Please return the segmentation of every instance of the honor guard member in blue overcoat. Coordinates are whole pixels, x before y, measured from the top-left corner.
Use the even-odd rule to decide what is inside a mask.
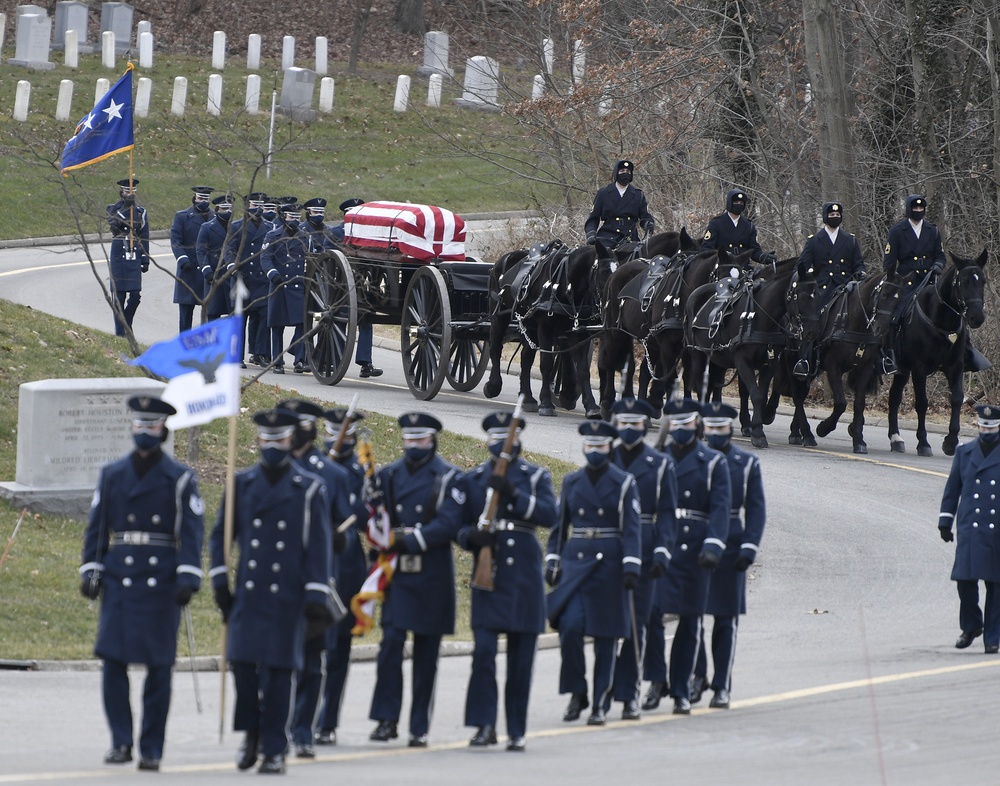
[[[265,200],[262,209],[262,219],[266,222],[273,228],[278,224],[278,212],[277,207],[278,203],[277,198],[268,196]]]
[[[323,479],[296,466],[290,458],[298,418],[291,413],[271,410],[255,414],[260,462],[236,474],[232,539],[238,550],[235,589],[231,594],[224,559],[224,499],[210,537],[211,578],[217,604],[228,627],[227,650],[236,689],[234,729],[246,734],[237,756],[237,768],[246,771],[262,756],[260,773],[284,773],[293,674],[303,668],[303,647],[307,624],[320,627],[331,622],[330,601],[331,554],[330,515]]]
[[[368,518],[367,504],[363,494],[365,471],[355,452],[357,429],[357,422],[364,419],[363,413],[356,410],[346,431],[338,453],[333,453],[336,437],[347,414],[347,409],[339,407],[324,411],[325,432],[324,453],[349,472],[349,503],[356,518],[354,526],[340,532],[334,531],[334,569],[337,591],[346,603],[360,591],[369,570],[360,535],[365,531]],[[313,740],[320,745],[336,745],[336,730],[339,726],[340,711],[350,664],[350,656],[355,618],[349,614],[328,631],[326,641],[326,678],[317,730]]]
[[[330,505],[331,537],[331,570],[336,573],[333,534],[341,523],[351,515],[350,491],[351,479],[347,470],[332,460],[315,446],[318,420],[323,417],[323,409],[314,403],[300,399],[287,399],[276,404],[277,411],[291,412],[299,419],[293,439],[292,459],[297,466],[320,477],[324,481],[326,495]],[[326,629],[307,628],[304,649],[304,666],[297,674],[294,710],[291,727],[292,741],[296,756],[300,758],[312,758],[316,755],[313,746],[313,724],[316,717],[324,678],[323,656],[327,648]]]
[[[305,223],[303,227],[310,239],[310,251],[317,254],[327,250],[332,250],[338,248],[339,244],[331,228],[325,225],[325,214],[327,199],[316,197],[305,201],[302,205],[305,217]]]
[[[711,683],[707,682],[707,656],[703,631],[701,640],[690,699],[692,705],[700,700],[705,687],[710,686],[714,694],[709,706],[721,709],[729,709],[733,666],[739,615],[746,614],[746,571],[756,558],[765,527],[766,507],[759,459],[755,455],[732,444],[733,425],[738,413],[736,409],[719,401],[702,405],[704,438],[709,447],[725,454],[729,470],[732,496],[728,535],[725,549],[718,567],[713,571],[706,613],[714,616],[711,644],[714,671]]]
[[[267,367],[271,357],[270,334],[267,324],[267,312],[270,286],[261,264],[261,252],[265,236],[274,227],[263,218],[263,207],[268,196],[261,192],[254,192],[247,196],[246,217],[232,221],[223,256],[225,267],[242,281],[247,291],[243,306],[245,317],[246,349],[250,355],[250,363]]]
[[[560,632],[561,661],[559,692],[572,694],[562,720],[574,722],[588,705],[584,636],[592,636],[595,655],[593,706],[588,725],[605,724],[605,703],[611,695],[617,639],[630,636],[628,593],[638,587],[642,556],[642,540],[639,499],[634,478],[610,462],[612,443],[619,433],[610,423],[590,420],[580,424],[586,466],[564,477],[556,523],[548,541],[545,580],[554,588],[547,598],[547,615],[552,627]]]
[[[340,203],[338,207],[345,219],[347,211],[353,208],[364,204],[364,200],[357,198],[349,198]],[[341,223],[331,228],[331,231],[338,244],[343,244],[346,236],[345,229],[345,223],[342,219]]]
[[[268,303],[268,324],[271,330],[271,348],[274,374],[284,374],[284,329],[293,326],[292,345],[289,350],[293,355],[295,373],[307,372],[305,345],[302,341],[304,313],[304,292],[306,260],[309,249],[309,236],[301,227],[301,206],[294,201],[279,204],[278,223],[273,230],[266,235],[262,247],[261,264],[270,284],[270,293]]]
[[[625,242],[639,242],[638,228],[642,228],[648,235],[654,231],[654,220],[649,212],[644,192],[632,185],[635,168],[633,161],[617,160],[612,170],[612,182],[598,190],[595,197],[592,211],[586,220],[584,228],[587,243],[592,245],[599,239],[607,248],[617,248]]]
[[[708,447],[697,438],[700,404],[689,399],[669,402],[663,409],[670,422],[670,454],[675,463],[678,494],[677,511],[677,538],[665,576],[658,581],[658,605],[661,612],[678,614],[678,625],[671,648],[669,664],[669,694],[674,700],[674,714],[690,714],[689,690],[701,635],[702,617],[706,609],[713,568],[718,566],[728,538],[732,497],[729,469],[725,455]]]
[[[482,422],[491,459],[466,472],[466,526],[458,533],[458,544],[478,557],[484,545],[492,549],[495,570],[493,591],[476,588],[471,589],[471,626],[475,643],[465,709],[465,725],[477,728],[469,746],[480,747],[497,744],[496,730],[498,699],[496,664],[498,634],[504,633],[507,641],[506,685],[504,695],[509,751],[523,751],[532,671],[538,635],[545,630],[545,594],[540,546],[535,528],[552,526],[556,517],[556,500],[549,471],[529,463],[520,457],[523,419],[519,419],[514,445],[505,476],[493,476],[496,460],[500,457],[514,415],[508,411],[487,415]],[[500,495],[496,516],[490,527],[482,530],[476,525],[486,509],[487,488]]]
[[[369,739],[382,743],[398,736],[397,725],[401,709],[403,689],[402,660],[407,631],[413,633],[412,698],[409,726],[409,747],[426,747],[432,706],[441,637],[454,632],[456,599],[452,544],[462,526],[466,498],[461,470],[437,456],[437,435],[443,426],[438,419],[426,413],[412,412],[400,416],[404,457],[380,469],[375,476],[392,527],[391,550],[398,554],[397,566],[385,593],[381,616],[382,638],[377,659],[376,682],[369,717],[379,722]]]
[[[94,654],[103,659],[103,702],[113,741],[104,763],[120,764],[132,761],[133,719],[129,698],[128,664],[143,664],[147,667],[139,742],[140,770],[158,770],[163,752],[166,721],[171,697],[171,671],[174,664],[181,610],[200,587],[204,507],[193,471],[162,452],[161,444],[167,437],[166,418],[177,410],[157,397],[131,397],[133,453],[102,468],[83,541],[80,593],[92,600],[102,599]]]
[[[112,236],[110,251],[110,289],[123,313],[125,323],[131,328],[135,314],[141,299],[141,276],[149,268],[149,227],[147,210],[136,203],[136,191],[139,179],[126,179],[116,181],[120,189],[120,198],[116,203],[107,207],[106,212]],[[115,336],[124,336],[126,328],[115,314]]]
[[[946,542],[956,541],[956,552],[951,577],[956,583],[960,602],[959,615],[961,633],[954,646],[960,649],[968,648],[976,637],[983,635],[986,654],[997,653],[1000,646],[1000,518],[996,500],[1000,491],[1000,407],[992,405],[978,405],[976,409],[978,417],[979,439],[961,444],[956,450],[952,466],[944,491],[938,525],[941,538]],[[979,607],[979,581],[985,582],[985,610]]]
[[[750,252],[750,259],[761,264],[773,264],[777,261],[775,252],[764,252],[758,242],[757,229],[753,222],[743,215],[748,205],[747,193],[739,189],[731,189],[726,196],[726,210],[710,220],[703,236],[702,250],[722,249],[734,256],[738,256],[746,252]]]
[[[675,509],[677,505],[676,473],[671,458],[647,445],[644,440],[656,412],[646,401],[625,397],[612,406],[613,421],[619,432],[619,444],[612,452],[611,462],[635,478],[641,511],[642,535],[642,564],[638,584],[633,592],[635,615],[638,632],[638,646],[633,638],[624,639],[620,646],[615,666],[613,700],[623,702],[622,720],[635,720],[640,718],[639,700],[642,676],[639,670],[643,662],[646,644],[646,624],[651,612],[655,579],[665,573],[676,536]],[[609,694],[604,709],[608,712],[612,698]]]
[[[229,232],[233,203],[231,195],[225,194],[211,199],[215,212],[214,217],[203,225],[199,232],[196,247],[198,263],[205,282],[204,296],[206,316],[209,321],[232,313],[231,285],[226,274],[226,267],[222,262],[222,256]]]
[[[208,186],[193,186],[192,205],[175,213],[170,232],[171,249],[176,261],[175,281],[173,303],[178,304],[179,316],[179,333],[192,328],[195,307],[201,304],[204,290],[204,278],[197,262],[196,244],[201,227],[211,219],[210,204],[210,194],[215,190]]]

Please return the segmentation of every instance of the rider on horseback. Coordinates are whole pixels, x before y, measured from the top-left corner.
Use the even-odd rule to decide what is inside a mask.
[[[599,238],[609,249],[614,249],[626,242],[638,242],[639,238],[637,228],[641,228],[650,236],[654,231],[654,220],[648,210],[647,202],[643,191],[631,185],[635,167],[634,162],[627,160],[617,160],[612,173],[612,182],[597,191],[592,211],[585,223],[586,243],[593,246]]]
[[[703,237],[702,250],[723,249],[733,256],[738,256],[750,250],[750,260],[763,264],[775,264],[777,257],[774,251],[764,252],[759,245],[756,227],[752,221],[742,215],[746,209],[748,202],[745,192],[739,189],[731,189],[726,196],[726,211],[710,219]]]

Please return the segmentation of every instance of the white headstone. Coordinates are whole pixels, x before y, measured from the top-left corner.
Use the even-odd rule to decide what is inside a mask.
[[[19,17],[26,14],[43,15],[47,15],[47,9],[38,5],[32,4],[23,4],[16,7],[17,16]]]
[[[55,7],[55,32],[52,44],[53,49],[61,49],[65,46],[66,33],[72,30],[78,33],[77,42],[78,50],[88,54],[94,50],[89,44],[88,32],[89,8],[87,4],[78,0],[59,0]]]
[[[294,66],[295,52],[295,38],[289,35],[283,36],[282,47],[282,71],[285,71]]]
[[[207,106],[207,110],[210,115],[218,116],[221,112],[222,100],[222,87],[223,85],[222,76],[218,74],[211,74],[209,78]]]
[[[30,101],[31,87],[30,82],[23,80],[19,80],[16,87],[15,94],[15,101],[13,115],[14,121],[24,122],[27,120]]]
[[[325,37],[317,37],[315,40],[315,54],[316,64],[315,70],[318,76],[326,76],[328,72],[328,39]]]
[[[410,85],[410,77],[407,75],[399,75],[397,79],[393,109],[396,112],[401,113],[407,110]]]
[[[539,100],[544,95],[545,79],[543,75],[538,74],[533,77],[532,96],[532,100],[535,101]]]
[[[301,121],[311,121],[315,119],[316,112],[312,108],[313,95],[316,78],[316,73],[310,70],[297,67],[290,67],[284,71],[282,86],[279,102],[280,111],[294,120]]]
[[[138,35],[139,55],[140,67],[144,69],[151,69],[153,65],[154,42],[152,32],[144,31]]]
[[[433,74],[439,74],[443,76],[454,76],[454,69],[449,67],[449,37],[447,33],[439,31],[430,31],[425,34],[423,65],[417,71],[418,76],[429,76]]]
[[[475,56],[467,60],[463,86],[462,98],[454,100],[456,104],[463,107],[493,110],[498,110],[499,67],[495,59],[484,56]]]
[[[100,28],[102,33],[108,31],[114,32],[116,49],[117,53],[123,53],[131,48],[131,39],[133,28],[134,8],[126,2],[102,2],[101,24]]]
[[[110,80],[101,76],[96,82],[94,104],[96,105],[104,96],[110,88]]]
[[[148,77],[139,77],[136,96],[134,113],[136,117],[144,118],[148,116],[151,96],[152,82]],[[148,32],[143,34],[151,35]]]
[[[551,76],[553,72],[554,58],[554,43],[552,39],[546,38],[542,40],[542,57],[544,73]]]
[[[2,50],[3,45],[5,37],[6,23],[6,14],[0,12],[0,50]]]
[[[57,99],[55,118],[58,121],[66,121],[70,119],[72,107],[72,100],[74,84],[72,80],[65,79],[60,81],[59,89]]]
[[[247,62],[247,70],[257,70],[260,68],[261,48],[261,36],[258,34],[250,34],[248,37]]]
[[[249,74],[246,81],[245,109],[248,114],[255,115],[259,113],[259,109],[261,89],[261,77],[257,74]]]
[[[325,77],[321,79],[319,95],[319,111],[323,113],[329,113],[333,111],[335,92],[335,80],[331,77]]]
[[[151,21],[145,20],[140,20],[136,26],[136,35],[137,39],[145,32],[151,33]]]
[[[64,66],[75,69],[79,67],[79,53],[78,38],[79,34],[77,30],[72,29],[65,31],[64,38]]]
[[[102,63],[105,68],[115,68],[115,54],[116,50],[115,35],[113,31],[102,32]]]
[[[171,113],[176,116],[182,117],[185,112],[188,84],[187,78],[182,76],[177,76],[174,81],[171,103]]]
[[[575,40],[573,49],[572,68],[571,66],[573,83],[578,84],[582,82],[585,74],[586,60],[586,52],[583,40]]]
[[[56,66],[48,60],[52,21],[45,13],[20,13],[17,18],[15,35],[16,39],[15,57],[7,62],[12,65],[27,67],[39,70],[51,70]]]
[[[443,79],[441,74],[436,73],[429,76],[426,106],[433,108],[440,108],[442,88],[442,83]]]
[[[215,31],[213,35],[212,66],[213,70],[219,71],[224,70],[226,54],[226,35],[224,31]]]

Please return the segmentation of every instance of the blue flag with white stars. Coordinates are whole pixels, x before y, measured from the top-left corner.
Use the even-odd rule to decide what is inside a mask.
[[[103,96],[79,123],[72,138],[66,143],[62,156],[60,170],[62,174],[93,164],[134,147],[132,70],[131,63],[129,68],[113,87]]]

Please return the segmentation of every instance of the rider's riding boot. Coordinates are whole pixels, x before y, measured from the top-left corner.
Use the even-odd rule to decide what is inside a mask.
[[[888,347],[884,347],[882,351],[882,370],[884,374],[888,376],[898,373],[898,367],[896,361],[894,350]]]
[[[964,371],[978,372],[986,370],[992,367],[992,363],[978,350],[973,345],[971,340],[967,340],[964,358],[963,357]]]

